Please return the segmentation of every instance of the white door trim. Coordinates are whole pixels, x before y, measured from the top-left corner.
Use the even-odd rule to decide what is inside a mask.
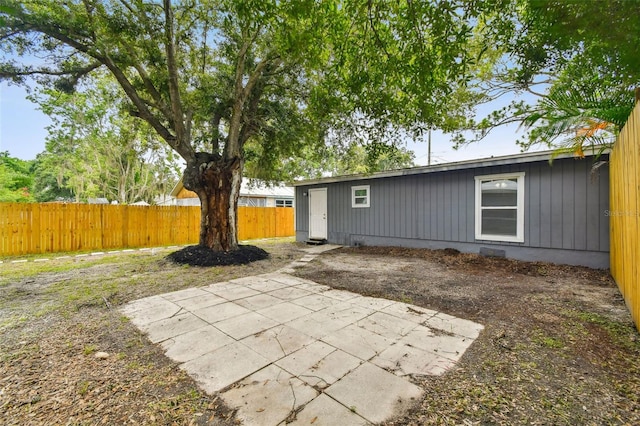
[[[315,188],[308,190],[309,206],[309,239],[328,239],[327,218],[327,188]]]

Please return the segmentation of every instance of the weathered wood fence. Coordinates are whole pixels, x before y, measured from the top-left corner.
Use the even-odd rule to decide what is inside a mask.
[[[621,292],[630,311],[637,328],[640,330],[640,157],[640,103],[637,104],[618,138],[610,156],[610,204],[608,213],[610,220],[610,265],[611,273]]]
[[[161,206],[94,205],[50,203],[42,204],[0,203],[0,256],[72,251],[192,244],[198,243],[200,216],[200,207]],[[239,240],[262,238],[294,236],[294,214],[292,208],[238,207]]]

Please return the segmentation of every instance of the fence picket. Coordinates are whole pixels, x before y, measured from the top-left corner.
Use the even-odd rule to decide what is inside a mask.
[[[103,250],[120,248],[194,244],[198,242],[200,221],[200,207],[164,206],[90,205],[78,204],[45,203],[41,204],[0,203],[0,256],[5,256],[85,250]],[[289,236],[295,235],[293,224],[294,209],[278,207],[238,207],[238,231],[240,240]]]
[[[640,330],[640,268],[637,263],[640,258],[640,120],[640,103],[637,103],[625,126],[620,133],[610,157],[610,204],[609,208],[611,244],[610,251],[610,265],[611,273],[621,292],[638,330]]]

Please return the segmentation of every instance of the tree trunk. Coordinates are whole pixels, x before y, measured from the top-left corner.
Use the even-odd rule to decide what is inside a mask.
[[[237,205],[242,178],[243,162],[241,158],[226,160],[215,154],[197,153],[194,161],[187,163],[183,179],[185,188],[195,192],[199,197],[201,204],[201,218],[199,244],[218,251],[230,251],[238,249],[237,216]]]

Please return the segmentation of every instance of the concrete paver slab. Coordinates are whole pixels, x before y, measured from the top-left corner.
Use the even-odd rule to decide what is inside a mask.
[[[282,303],[258,310],[257,312],[280,323],[285,323],[309,314],[314,312],[314,311],[293,303],[281,301]]]
[[[339,320],[321,311],[306,315],[295,320],[288,322],[287,325],[313,337],[320,339],[327,335],[344,327],[350,324],[349,320]]]
[[[166,355],[178,362],[186,362],[234,342],[234,339],[223,333],[211,325],[173,337],[162,342],[162,347],[166,350]]]
[[[336,300],[325,296],[321,294],[313,294],[291,301],[294,303],[314,311],[319,311],[324,309],[335,304]]]
[[[185,299],[207,295],[210,294],[209,293],[199,288],[190,288],[181,290],[161,295],[165,299],[173,302]]]
[[[288,284],[281,283],[277,281],[271,280],[265,278],[260,280],[253,283],[247,284],[246,283],[247,287],[251,288],[257,291],[265,293],[266,292],[273,291],[284,288],[289,287]]]
[[[216,305],[227,302],[227,300],[219,296],[203,291],[204,295],[197,296],[195,297],[177,300],[173,302],[187,310],[191,311],[207,307]]]
[[[286,356],[314,342],[314,338],[284,325],[280,325],[264,331],[264,332],[251,335],[241,340],[241,342],[266,358],[273,362]]]
[[[147,333],[150,340],[155,343],[161,342],[169,338],[206,326],[207,323],[193,314],[185,311],[185,312],[171,317],[150,323],[141,328],[143,330]]]
[[[234,317],[251,312],[250,310],[231,302],[227,302],[225,303],[193,311],[193,313],[202,319],[211,324]]]
[[[350,354],[355,356],[362,360],[368,360],[388,348],[391,344],[395,343],[395,339],[387,338],[355,325],[350,325],[346,327],[329,334],[322,338],[323,341]]]
[[[452,333],[473,339],[477,338],[484,327],[477,323],[442,313],[438,313],[438,314],[428,319],[424,324],[425,326],[441,330],[448,333]]]
[[[392,316],[392,315],[382,312],[377,312],[359,321],[357,325],[382,336],[393,339],[407,334],[416,327],[418,326],[418,324]]]
[[[329,244],[325,244],[323,245],[311,246],[301,249],[301,251],[312,254],[319,254],[328,251],[340,248],[342,247],[341,245]]]
[[[402,319],[417,323],[422,323],[437,314],[439,312],[415,306],[404,303],[400,303],[396,302],[380,310]]]
[[[275,364],[292,374],[297,376],[311,369],[311,368],[337,349],[325,343],[318,341],[316,341],[289,355],[275,362]]]
[[[359,306],[376,310],[381,310],[393,304],[398,303],[391,300],[371,297],[365,296],[359,296],[349,300],[350,303],[355,304]]]
[[[203,290],[209,292],[213,292],[213,290],[221,290],[226,289],[235,288],[239,285],[234,283],[226,282],[217,282],[219,283],[214,283],[208,286],[203,287],[199,287]]]
[[[313,283],[312,281],[306,280],[302,278],[295,277],[288,274],[280,273],[271,273],[267,274],[264,274],[257,277],[264,278],[278,282],[286,285],[291,286],[299,285],[305,283]]]
[[[318,393],[313,388],[306,386],[303,382],[276,366],[271,365],[246,378],[233,387],[223,393],[222,397],[229,406],[238,410],[237,415],[244,425],[269,426],[275,426],[294,416],[299,408],[314,398]]]
[[[440,356],[456,361],[460,358],[473,341],[473,339],[451,334],[438,333],[420,325],[419,327],[411,331],[407,336],[400,340],[400,343],[406,344],[427,351],[432,352]]]
[[[215,327],[237,340],[242,339],[248,336],[268,329],[277,325],[277,322],[255,312],[249,312],[238,316],[220,321],[215,324]]]
[[[432,352],[425,351],[404,343],[399,343],[389,347],[370,361],[372,363],[399,376],[412,375],[439,375],[448,370],[455,365],[455,362],[447,358],[442,357]]]
[[[298,375],[299,378],[312,386],[323,389],[334,383],[359,366],[363,361],[340,350],[335,350],[313,365],[312,367]]]
[[[283,300],[292,300],[300,298],[312,294],[312,293],[306,290],[293,286],[288,287],[272,291],[267,293]]]
[[[253,310],[258,310],[272,307],[278,304],[283,303],[283,300],[267,294],[257,294],[259,295],[252,296],[242,299],[236,300],[235,303],[248,309]]]
[[[377,423],[400,413],[422,395],[422,390],[408,381],[369,363],[365,363],[325,390],[328,395],[345,405],[370,422]]]
[[[336,321],[343,321],[347,323],[354,323],[370,315],[375,312],[373,309],[363,307],[346,302],[341,302],[329,307],[322,311],[322,313],[327,315]]]
[[[355,293],[350,292],[342,290],[332,290],[334,289],[323,292],[323,295],[337,300],[344,301],[345,301],[356,298],[358,295]]]
[[[306,405],[302,411],[298,413],[295,420],[287,425],[290,426],[306,426],[310,425],[317,426],[334,426],[338,425],[347,426],[363,426],[371,424],[359,415],[328,396],[324,394],[320,394],[319,396]]]
[[[182,364],[180,368],[184,370],[199,383],[199,384],[206,392],[211,393],[217,392],[238,381],[252,374],[270,363],[267,359],[257,353],[246,346],[239,342],[235,342]]]
[[[268,425],[301,424],[360,425],[381,422],[397,414],[423,392],[404,377],[411,374],[439,375],[450,369],[482,330],[482,325],[434,311],[399,302],[358,295],[278,272],[150,297],[127,304],[122,310],[140,329],[147,332],[150,340],[161,343],[166,352],[209,393],[223,391],[223,399],[232,407],[237,408],[237,414],[244,424]]]
[[[178,314],[182,309],[181,307],[161,297],[156,296],[136,301],[128,305],[123,309],[123,313],[130,316],[132,323],[139,327],[142,327],[150,323],[171,317],[172,316]]]
[[[298,288],[314,293],[321,293],[327,291],[331,289],[331,287],[324,285],[314,283],[310,283],[304,282],[306,283],[300,283],[294,287]]]
[[[243,298],[260,294],[260,292],[251,288],[244,286],[239,283],[234,283],[236,287],[218,288],[213,288],[206,290],[215,294],[228,300],[228,301],[232,301]]]

